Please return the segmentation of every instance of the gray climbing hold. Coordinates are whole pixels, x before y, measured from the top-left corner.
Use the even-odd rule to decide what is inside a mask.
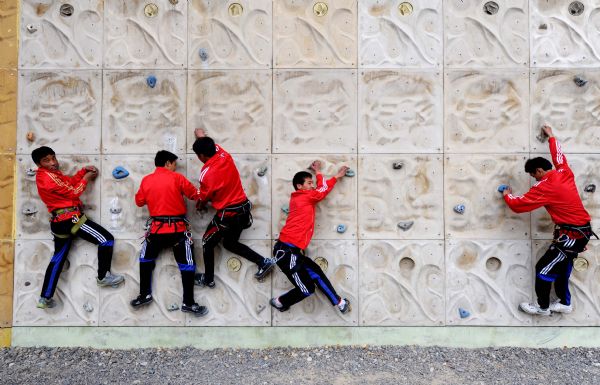
[[[208,53],[205,48],[200,48],[199,51],[199,56],[202,61],[207,61],[208,59]]]
[[[574,1],[569,4],[568,9],[569,13],[573,16],[578,16],[582,14],[584,10],[585,9],[584,4],[579,1]]]
[[[543,23],[544,24],[540,24],[539,29],[542,30],[547,30],[548,26],[547,28],[547,24]]]
[[[118,207],[111,207],[110,209],[110,213],[113,214],[120,214],[122,212],[122,208]]]
[[[22,211],[23,214],[28,216],[36,214],[38,212],[37,208],[33,207],[24,207]]]
[[[34,25],[30,24],[29,23],[26,27],[27,31],[30,33],[34,33],[38,30],[37,29]]]
[[[499,5],[494,1],[489,1],[485,3],[483,8],[485,13],[489,15],[493,15],[497,13],[499,9]]]
[[[544,143],[548,138],[548,136],[541,130],[539,134],[536,137],[536,138],[539,142]]]
[[[60,15],[66,17],[68,17],[72,15],[74,11],[74,9],[72,5],[68,4],[62,4],[60,8]]]
[[[453,209],[456,213],[460,214],[464,214],[466,208],[464,204],[457,204]]]
[[[509,186],[505,184],[502,184],[498,186],[497,191],[501,193],[503,193],[507,188],[508,190]]]
[[[285,214],[289,214],[290,208],[289,210],[289,205],[285,205],[281,207],[281,211],[285,213]]]
[[[345,174],[346,177],[354,177],[356,174],[353,170],[349,169],[348,169]]]
[[[588,81],[579,76],[576,76],[573,80],[575,84],[579,87],[582,87],[586,85]]]
[[[414,222],[415,221],[402,221],[404,222],[400,222],[397,224],[398,228],[403,229],[401,230],[406,231],[408,230],[413,226]]]
[[[402,161],[398,161],[400,162],[394,162],[393,165],[393,169],[398,170],[403,168],[404,164]]]
[[[171,303],[171,304],[167,306],[167,311],[171,312],[174,311],[179,310],[179,307],[177,303]]]
[[[460,318],[464,319],[465,318],[469,317],[471,315],[469,311],[462,308],[459,308],[458,310]]]
[[[342,224],[339,224],[337,227],[336,231],[339,233],[344,233],[347,229],[346,225]]]
[[[151,88],[153,88],[155,87],[157,82],[157,78],[153,75],[149,75],[146,80],[147,85]]]
[[[91,312],[90,313],[94,311],[93,305],[92,305],[88,302],[87,302],[83,305],[83,309],[87,312]]]
[[[596,190],[596,185],[594,184],[589,184],[585,186],[584,191],[590,193],[594,193]]]
[[[266,175],[268,168],[265,166],[258,168],[256,172],[259,177],[262,177]]]
[[[37,171],[32,168],[28,168],[26,171],[26,175],[29,176],[35,176]]]

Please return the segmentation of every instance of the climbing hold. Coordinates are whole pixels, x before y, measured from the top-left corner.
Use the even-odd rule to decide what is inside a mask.
[[[151,18],[157,16],[158,12],[158,7],[157,5],[153,3],[148,3],[144,8],[144,13],[147,17]]]
[[[586,270],[589,266],[589,264],[588,260],[582,257],[578,257],[573,259],[573,269],[579,272]]]
[[[171,312],[174,311],[179,310],[179,307],[177,303],[171,303],[171,304],[167,306],[167,311]]]
[[[122,179],[128,176],[129,174],[129,172],[124,168],[120,166],[117,166],[112,172],[113,177],[116,179]]]
[[[29,176],[35,176],[37,171],[32,168],[28,168],[26,171],[26,175]]]
[[[207,61],[208,59],[208,53],[205,48],[200,48],[199,51],[199,56],[202,61]]]
[[[243,11],[243,7],[241,4],[237,3],[233,3],[229,5],[228,9],[230,16],[235,17],[242,15]]]
[[[322,2],[316,2],[313,7],[313,11],[316,16],[321,17],[326,15],[328,11],[328,6],[326,3]]]
[[[542,143],[543,143],[549,138],[543,130],[540,130],[540,132],[536,137],[536,139]]]
[[[579,76],[575,76],[573,80],[575,84],[579,87],[582,87],[586,85],[588,81]]]
[[[60,15],[66,17],[68,17],[72,15],[74,11],[74,9],[72,5],[68,4],[62,4],[60,8]]]
[[[485,3],[483,8],[485,13],[489,15],[492,15],[497,13],[499,9],[499,5],[494,1],[489,1]]]
[[[177,0],[169,0],[169,2],[173,5],[179,4],[178,3],[179,1]]]
[[[356,175],[354,171],[350,169],[348,169],[345,174],[346,177],[354,177]]]
[[[113,214],[118,214],[122,212],[122,208],[118,207],[111,207],[110,209],[110,213]]]
[[[30,33],[34,33],[38,30],[37,29],[34,25],[30,24],[29,23],[26,27],[27,31]]]
[[[464,214],[466,208],[464,204],[457,204],[453,209],[456,213],[460,214]]]
[[[573,16],[578,16],[582,14],[585,8],[583,4],[579,1],[574,1],[569,4],[568,9],[569,13]]]
[[[596,185],[594,184],[589,184],[585,186],[584,191],[590,193],[594,193],[596,189]]]
[[[27,131],[26,138],[29,142],[33,142],[35,137],[33,132],[29,131],[28,133]]]
[[[326,258],[322,257],[316,257],[314,260],[315,263],[325,272],[327,271],[328,267],[328,262]]]
[[[400,162],[394,162],[393,165],[393,169],[398,170],[403,168],[404,164],[402,161],[398,161]]]
[[[228,259],[226,264],[229,271],[232,272],[237,272],[241,269],[242,265],[241,260],[235,257],[232,257]]]
[[[398,7],[398,9],[399,13],[403,16],[407,16],[411,14],[413,11],[413,7],[411,3],[407,2],[402,2]]]
[[[337,232],[340,233],[344,233],[347,229],[346,225],[342,224],[339,224],[337,227]]]
[[[33,215],[38,212],[37,208],[33,207],[24,207],[22,211],[23,214],[28,216]]]
[[[261,177],[265,176],[268,169],[266,166],[265,166],[258,168],[256,172],[259,177]]]
[[[289,214],[289,205],[285,205],[281,207],[281,211],[285,213],[285,214]]]
[[[498,186],[497,191],[501,193],[503,193],[507,188],[508,190],[509,186],[505,184],[502,184]]]
[[[146,80],[147,85],[151,88],[153,88],[155,87],[157,82],[157,78],[153,75],[149,75]]]
[[[87,303],[84,303],[83,308],[86,312],[93,312],[93,309],[94,311],[93,304],[92,306],[89,302],[85,302]]]
[[[398,228],[403,229],[401,230],[406,231],[408,230],[413,226],[414,222],[415,221],[402,221],[404,222],[400,222],[397,224]]]
[[[547,30],[548,26],[547,28],[547,24],[543,23],[544,24],[540,24],[539,29],[542,30]]]
[[[458,309],[459,315],[462,319],[469,317],[471,315],[470,312],[462,308],[460,308]]]

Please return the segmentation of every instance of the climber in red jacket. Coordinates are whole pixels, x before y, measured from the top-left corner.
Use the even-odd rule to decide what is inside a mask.
[[[589,240],[593,233],[590,223],[590,216],[583,205],[576,186],[573,173],[568,164],[560,145],[549,126],[545,125],[541,128],[549,138],[549,144],[552,161],[556,169],[552,170],[552,165],[547,159],[540,157],[529,159],[525,165],[525,171],[538,181],[526,194],[519,196],[513,195],[510,186],[503,190],[503,195],[506,203],[514,212],[521,213],[531,211],[544,206],[555,224],[554,237],[552,244],[536,265],[536,276],[535,289],[537,297],[537,303],[521,303],[519,307],[524,312],[536,315],[549,315],[553,312],[568,313],[573,311],[568,283],[574,260],[580,252],[584,251]],[[550,303],[550,292],[553,281],[558,301]]]

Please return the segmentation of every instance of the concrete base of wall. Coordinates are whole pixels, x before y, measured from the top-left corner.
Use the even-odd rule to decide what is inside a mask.
[[[520,327],[317,327],[275,327],[271,328],[257,327],[12,327],[12,346],[84,347],[124,349],[159,347],[173,348],[190,346],[202,349],[225,348],[248,348],[299,347],[358,345],[413,345],[476,348],[495,346],[508,346],[542,348],[581,347],[600,347],[600,328],[592,327],[546,327],[542,328]],[[0,333],[0,347],[3,340]],[[10,341],[10,328],[8,335]]]

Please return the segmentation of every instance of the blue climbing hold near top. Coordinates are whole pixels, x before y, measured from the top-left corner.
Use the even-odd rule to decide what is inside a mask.
[[[155,87],[157,82],[157,78],[153,75],[149,75],[146,80],[147,85],[151,88],[153,88]]]
[[[208,53],[205,48],[200,48],[199,51],[199,56],[202,61],[207,61],[208,59]]]
[[[469,317],[471,315],[470,312],[462,308],[460,308],[458,309],[459,315],[462,319]]]
[[[503,193],[507,188],[508,190],[509,186],[505,184],[501,184],[500,186],[499,184],[497,191],[501,193]]]
[[[460,214],[464,214],[465,210],[466,209],[464,204],[457,204],[453,209],[456,213]]]
[[[337,226],[337,232],[339,233],[343,233],[345,232],[347,228],[346,225],[342,224],[341,224]]]
[[[124,168],[120,166],[117,166],[112,172],[113,177],[116,179],[121,179],[127,177],[129,174],[129,172]]]

